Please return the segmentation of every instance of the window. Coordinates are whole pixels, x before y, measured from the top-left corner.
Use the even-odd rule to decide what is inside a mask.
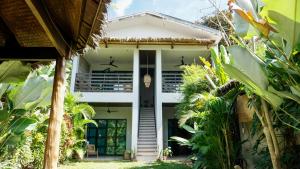
[[[127,121],[123,119],[101,119],[97,120],[94,120],[97,122],[98,126],[97,128],[94,124],[90,124],[88,125],[87,134],[87,139],[90,145],[91,144],[95,144],[98,151],[99,155],[123,155],[124,152],[126,148],[126,131]]]

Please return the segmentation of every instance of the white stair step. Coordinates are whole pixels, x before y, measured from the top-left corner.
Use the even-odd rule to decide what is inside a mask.
[[[137,152],[137,156],[156,156],[157,154],[157,152]]]
[[[147,121],[141,121],[140,120],[139,125],[146,124],[151,124],[155,125],[155,122],[148,121],[148,118],[147,120],[146,118]]]
[[[149,135],[151,136],[144,135],[140,135],[139,138],[144,139],[150,138],[155,139],[156,139],[156,135]]]
[[[157,149],[157,145],[151,144],[146,144],[148,145],[142,144],[138,144],[138,149],[148,148],[153,149],[157,150],[155,149]]]
[[[139,137],[138,140],[140,142],[156,142],[156,137],[154,138],[149,138],[141,137],[143,138]]]
[[[139,135],[156,135],[156,132],[154,131],[139,131]]]
[[[156,141],[152,141],[150,142],[151,141],[145,142],[140,141],[139,143],[138,141],[138,145],[142,145],[153,146],[157,146],[157,145]]]
[[[157,154],[156,150],[146,150],[142,149],[144,150],[138,150],[137,153],[138,154],[150,155],[154,155]]]
[[[146,122],[151,122],[155,123],[156,122],[154,118],[140,118],[140,119],[139,123]]]

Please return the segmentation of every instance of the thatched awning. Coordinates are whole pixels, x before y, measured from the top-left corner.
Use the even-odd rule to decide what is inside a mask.
[[[191,45],[208,46],[213,45],[215,42],[215,40],[211,39],[206,39],[186,38],[129,38],[125,39],[115,38],[101,38],[100,43],[101,44],[107,45],[110,44],[129,45]]]
[[[6,48],[10,49],[19,48],[32,48],[37,49],[41,47],[45,48],[56,48],[60,55],[65,55],[70,49],[74,52],[81,51],[87,44],[93,47],[96,45],[93,41],[93,35],[100,35],[101,26],[104,19],[104,13],[106,13],[106,6],[111,0],[0,0],[0,52]]]

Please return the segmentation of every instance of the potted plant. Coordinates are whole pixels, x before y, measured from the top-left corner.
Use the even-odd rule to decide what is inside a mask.
[[[126,160],[131,160],[131,151],[130,150],[126,150],[125,152],[124,150],[124,154],[123,159]]]
[[[172,156],[172,152],[171,147],[168,147],[164,149],[163,152],[163,160],[167,160],[167,158]]]

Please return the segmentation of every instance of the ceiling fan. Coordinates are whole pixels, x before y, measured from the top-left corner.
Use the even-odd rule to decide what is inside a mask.
[[[111,72],[111,68],[107,68],[103,70],[104,73],[108,73]]]
[[[181,56],[180,64],[176,65],[174,65],[178,67],[182,66],[186,66],[188,64],[185,64],[184,60],[184,56]]]
[[[107,113],[108,113],[119,112],[117,111],[110,110],[109,106],[107,109]]]
[[[109,58],[109,62],[106,64],[100,64],[103,65],[110,66],[118,68],[118,66],[114,64],[115,61],[111,55]]]

